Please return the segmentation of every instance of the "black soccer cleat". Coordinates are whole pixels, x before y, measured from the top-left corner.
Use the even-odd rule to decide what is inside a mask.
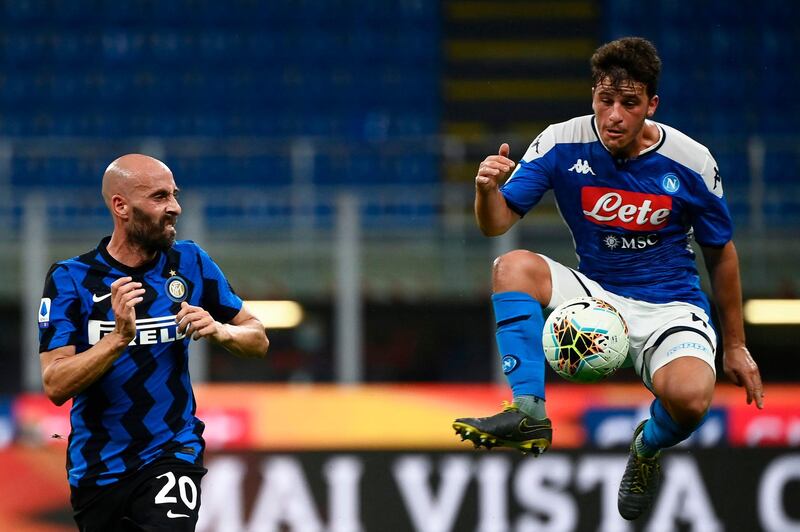
[[[462,440],[470,440],[476,448],[484,446],[488,449],[499,446],[512,448],[520,450],[523,454],[532,453],[536,456],[542,455],[550,446],[552,441],[552,425],[549,418],[537,420],[523,413],[513,404],[507,404],[501,413],[488,417],[480,418],[462,418],[456,419],[452,426],[456,433]]]
[[[618,511],[625,520],[635,520],[650,508],[658,492],[661,481],[660,452],[651,458],[639,456],[635,448],[635,441],[638,435],[643,429],[645,422],[644,420],[635,429],[630,447],[629,456],[625,471],[621,481],[618,493]]]

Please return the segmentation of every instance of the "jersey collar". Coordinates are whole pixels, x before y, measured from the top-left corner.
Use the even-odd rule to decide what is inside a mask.
[[[659,138],[657,142],[641,151],[639,153],[634,159],[642,157],[658,150],[664,144],[666,137],[666,132],[663,127],[659,123],[646,119],[645,123],[649,125],[655,125],[659,132]],[[610,150],[605,145],[602,140],[596,125],[596,116],[591,116],[591,123],[593,131],[602,147],[611,155]]]
[[[110,235],[103,238],[98,245],[97,250],[109,266],[122,272],[131,275],[141,275],[152,269],[159,261],[161,259],[162,253],[158,252],[154,258],[147,262],[137,267],[131,267],[123,264],[118,261],[108,252],[107,247],[111,239]]]

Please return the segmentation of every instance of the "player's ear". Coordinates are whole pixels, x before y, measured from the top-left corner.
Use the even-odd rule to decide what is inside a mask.
[[[596,90],[596,86],[594,84],[591,88],[591,97],[592,95],[591,102],[591,106],[594,113],[596,113],[597,112],[594,98]]]
[[[647,117],[652,119],[658,106],[659,100],[658,95],[654,95],[648,102]]]
[[[125,198],[118,194],[114,194],[111,199],[111,209],[113,214],[120,217],[120,218],[127,219],[129,215],[130,207],[128,203]]]

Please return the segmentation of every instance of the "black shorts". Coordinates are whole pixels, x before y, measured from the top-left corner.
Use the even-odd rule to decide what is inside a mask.
[[[201,480],[207,471],[204,467],[173,458],[165,458],[154,462],[115,483],[105,486],[78,488],[72,488],[71,501],[74,511],[74,518],[81,532],[128,531],[194,531],[197,522],[201,498]]]

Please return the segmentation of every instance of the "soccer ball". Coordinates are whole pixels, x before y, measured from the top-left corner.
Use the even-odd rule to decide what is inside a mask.
[[[555,372],[567,380],[581,383],[594,382],[612,375],[625,361],[629,347],[628,328],[623,318],[612,305],[602,300],[590,297],[580,297],[566,301],[553,310],[545,322],[542,340],[546,359]]]

